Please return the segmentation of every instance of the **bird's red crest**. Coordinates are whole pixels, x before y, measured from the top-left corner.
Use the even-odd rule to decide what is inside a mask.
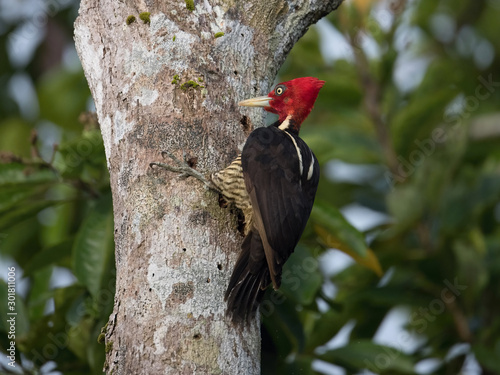
[[[267,111],[278,114],[280,122],[285,121],[288,117],[292,122],[297,131],[302,123],[311,111],[316,100],[320,90],[325,82],[313,77],[303,77],[280,83],[267,95],[272,99],[269,103],[269,107],[264,107]]]

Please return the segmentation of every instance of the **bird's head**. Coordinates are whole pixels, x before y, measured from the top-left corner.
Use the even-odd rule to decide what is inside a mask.
[[[249,99],[239,102],[240,106],[262,107],[267,111],[273,113],[278,114],[280,123],[285,124],[285,128],[289,126],[298,132],[302,123],[311,111],[318,95],[319,91],[325,82],[316,78],[310,77],[303,77],[280,83],[266,96]]]

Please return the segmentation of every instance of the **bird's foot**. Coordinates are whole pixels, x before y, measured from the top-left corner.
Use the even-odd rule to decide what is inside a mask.
[[[162,151],[161,154],[164,159],[166,155],[171,158],[176,165],[172,165],[160,162],[154,162],[150,163],[150,167],[159,167],[167,170],[172,172],[179,173],[179,178],[184,179],[189,177],[193,177],[204,183],[208,188],[214,189],[213,183],[209,180],[205,178],[205,176],[190,166],[187,160],[185,152],[183,152],[183,161],[181,161],[171,153],[167,151]]]

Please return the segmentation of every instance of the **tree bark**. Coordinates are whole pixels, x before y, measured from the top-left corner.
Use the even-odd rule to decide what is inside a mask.
[[[227,0],[147,1],[82,0],[75,28],[76,46],[94,99],[105,146],[113,197],[117,272],[115,306],[106,330],[106,372],[116,374],[260,374],[260,332],[257,318],[249,327],[234,326],[225,316],[224,292],[242,241],[234,214],[219,207],[216,194],[207,190],[195,179],[179,180],[173,173],[149,168],[149,162],[161,160],[160,151],[168,151],[181,158],[184,151],[198,169],[207,175],[226,166],[240,151],[249,132],[262,124],[262,111],[238,108],[236,103],[242,99],[267,93],[278,70],[292,46],[305,32],[310,25],[337,7],[343,0],[265,0],[231,1]],[[140,12],[150,12],[149,24],[139,18]]]

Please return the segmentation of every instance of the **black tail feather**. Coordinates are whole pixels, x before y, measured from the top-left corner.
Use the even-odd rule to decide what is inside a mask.
[[[234,268],[225,296],[228,305],[227,312],[232,316],[232,320],[236,322],[243,322],[247,321],[253,317],[264,295],[265,289],[270,284],[270,278],[262,242],[257,231],[252,231],[246,237],[242,245],[242,250]]]

